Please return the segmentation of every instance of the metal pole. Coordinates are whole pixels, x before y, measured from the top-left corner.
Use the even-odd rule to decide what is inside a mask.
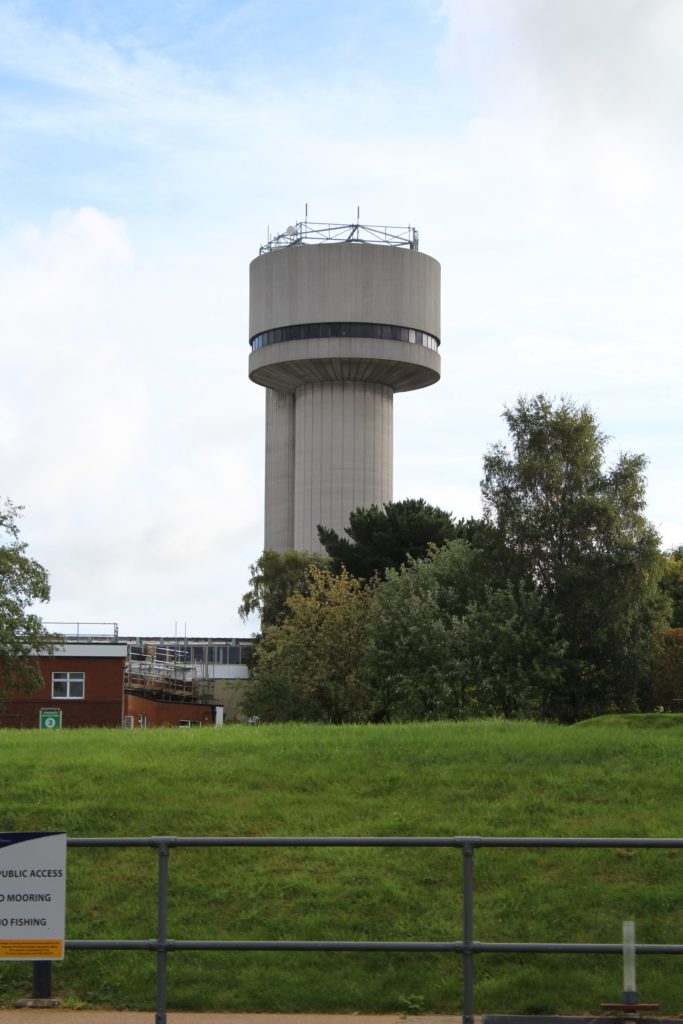
[[[156,1007],[155,1024],[167,1024],[166,1009],[166,960],[167,952],[166,945],[168,937],[168,900],[169,846],[167,840],[160,838],[157,842],[158,860],[158,896],[157,919],[157,954],[156,977]]]
[[[623,1000],[624,1004],[634,1005],[638,1003],[638,999],[636,983],[635,921],[623,921]]]
[[[474,994],[473,953],[472,949],[473,937],[473,863],[474,849],[471,843],[465,843],[462,848],[463,858],[463,967],[464,982],[463,1003],[463,1024],[474,1024]]]
[[[33,999],[50,999],[52,995],[52,988],[51,984],[52,976],[52,960],[45,961],[33,961],[33,972],[32,995]]]

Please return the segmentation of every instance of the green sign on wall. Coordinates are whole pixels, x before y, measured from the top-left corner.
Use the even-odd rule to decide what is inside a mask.
[[[40,709],[39,728],[42,729],[54,730],[61,728],[61,722],[62,714],[61,709]]]

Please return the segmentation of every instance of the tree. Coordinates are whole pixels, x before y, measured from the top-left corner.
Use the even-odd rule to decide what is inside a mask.
[[[556,406],[544,395],[521,399],[503,414],[511,436],[511,452],[502,444],[493,445],[484,459],[483,499],[485,520],[500,532],[508,577],[538,591],[558,639],[565,644],[562,672],[555,677],[554,692],[546,694],[546,711],[564,722],[610,711],[635,709],[648,684],[652,634],[666,623],[666,602],[657,584],[661,570],[659,538],[644,516],[646,459],[641,455],[622,454],[611,469],[604,466],[607,437],[599,429],[591,410],[563,398]]]
[[[652,669],[652,687],[650,697],[650,705],[646,710],[661,706],[672,710],[674,700],[683,700],[683,628],[672,628],[655,634]],[[680,704],[676,709],[681,710]]]
[[[50,593],[47,573],[41,565],[26,554],[27,544],[19,539],[18,520],[23,509],[6,499],[0,506],[0,706],[5,703],[13,691],[29,692],[40,687],[43,681],[38,664],[37,653],[51,651],[55,638],[44,628],[40,618],[28,610],[35,603],[49,600]]]
[[[287,614],[265,629],[254,656],[250,683],[244,705],[246,711],[268,721],[319,721],[335,724],[368,720],[371,701],[361,670],[364,649],[367,611],[372,591],[344,570],[338,577],[316,566],[310,566],[306,580],[306,592],[295,592],[286,601]]]
[[[420,499],[408,499],[403,501],[386,503],[381,508],[375,504],[367,508],[358,508],[349,515],[349,526],[345,528],[346,537],[342,537],[332,528],[318,525],[318,534],[321,544],[332,560],[333,571],[339,572],[343,566],[355,577],[368,580],[376,574],[382,577],[388,568],[397,569],[410,558],[419,559],[426,556],[431,545],[440,546],[457,536],[457,530],[450,514]]]
[[[501,587],[486,585],[478,600],[469,606],[461,625],[459,640],[463,692],[469,695],[466,709],[469,714],[498,717],[535,719],[553,717],[553,710],[547,696],[553,694],[561,675],[566,644],[558,634],[556,624],[538,592],[521,581],[508,581]]]
[[[376,586],[368,616],[368,651],[366,661],[373,677],[373,692],[382,699],[383,718],[463,718],[477,715],[540,717],[544,690],[554,677],[563,648],[556,636],[538,594],[521,584],[497,585],[490,571],[488,553],[457,539],[438,549],[433,548],[425,560],[411,560],[398,570],[389,570],[385,580]]]
[[[397,569],[389,568],[384,581],[378,582],[368,612],[368,639],[364,664],[373,681],[372,686],[376,698],[374,715],[377,720],[404,719],[462,718],[466,711],[467,697],[463,691],[459,657],[459,623],[477,589],[474,553],[463,540],[454,540],[439,548],[432,548],[425,559],[409,558],[406,564]]]
[[[683,628],[683,546],[680,546],[666,553],[661,582],[662,589],[670,600],[672,610],[670,624],[674,629]]]
[[[306,589],[307,573],[311,566],[323,568],[329,564],[329,560],[324,556],[305,552],[289,551],[281,553],[267,549],[250,568],[250,588],[243,596],[239,611],[240,616],[243,620],[256,611],[260,617],[262,629],[275,624],[286,612],[286,602],[289,597]]]

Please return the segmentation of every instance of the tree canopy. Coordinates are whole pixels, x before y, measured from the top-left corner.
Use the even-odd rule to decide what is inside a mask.
[[[439,546],[457,536],[457,530],[450,514],[422,499],[407,499],[402,501],[356,509],[349,515],[349,526],[345,528],[346,537],[341,537],[334,529],[319,525],[318,534],[321,544],[332,561],[333,571],[339,572],[344,566],[352,576],[363,579],[370,579],[376,574],[382,577],[388,568],[398,568],[410,558],[418,559],[426,557],[431,545]]]
[[[482,487],[485,520],[498,529],[508,558],[508,574],[538,591],[566,647],[562,677],[555,692],[547,695],[546,712],[567,721],[609,711],[636,709],[640,693],[647,687],[653,631],[666,623],[666,603],[657,584],[662,569],[658,535],[645,516],[645,456],[621,454],[612,468],[605,466],[606,435],[601,432],[590,409],[563,398],[556,406],[543,394],[529,399],[521,398],[503,413],[511,438],[511,450],[501,443],[493,446],[485,457]]]
[[[41,618],[28,611],[33,604],[49,600],[50,592],[47,572],[39,563],[27,555],[27,543],[21,541],[18,521],[23,509],[6,499],[0,506],[0,707],[14,691],[29,692],[40,687],[43,683],[36,656],[39,652],[51,650],[55,638],[44,629]]]
[[[313,564],[307,571],[305,593],[295,592],[286,601],[287,612],[277,623],[266,628],[255,652],[245,709],[270,721],[320,721],[336,724],[367,721],[371,699],[361,669],[365,638],[365,622],[370,592],[344,570],[337,576]]]
[[[294,594],[305,590],[307,582],[307,571],[313,566],[323,568],[330,563],[326,556],[296,551],[278,552],[266,549],[254,564],[250,566],[250,589],[244,594],[238,611],[243,620],[253,613],[259,614],[262,629],[275,624],[286,612],[286,600]]]
[[[683,545],[666,552],[661,583],[662,589],[671,602],[671,614],[670,625],[677,630],[683,628]]]
[[[494,444],[484,456],[483,519],[460,521],[421,500],[355,510],[344,537],[320,527],[318,532],[331,560],[332,573],[309,568],[284,600],[285,613],[266,629],[257,657],[249,707],[263,718],[335,721],[376,721],[502,715],[569,722],[613,711],[645,710],[673,700],[680,675],[682,647],[676,617],[681,591],[681,549],[662,556],[658,535],[645,516],[645,457],[623,453],[607,465],[607,438],[588,407],[540,395],[520,399],[503,413],[509,433],[508,443]]]

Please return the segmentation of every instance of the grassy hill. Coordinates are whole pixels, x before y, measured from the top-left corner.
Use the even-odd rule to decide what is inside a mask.
[[[683,716],[613,716],[570,728],[527,723],[481,722],[346,727],[268,726],[196,730],[0,732],[0,831],[65,830],[69,836],[360,835],[683,836]],[[175,939],[461,939],[461,852],[448,850],[332,850],[172,850],[169,935]],[[620,941],[622,920],[635,917],[639,942],[683,943],[683,851],[569,851],[479,850],[475,858],[475,938],[482,941]],[[461,1005],[461,958],[412,954],[176,953],[169,956],[170,1009],[313,1011],[456,1011]],[[475,962],[476,1009],[488,1012],[590,1012],[621,995],[621,960],[617,957],[477,956]],[[152,850],[71,849],[68,858],[67,938],[152,938],[155,930],[156,857]],[[70,1003],[151,1009],[154,1004],[154,957],[145,953],[71,952],[54,971],[54,986]],[[638,963],[639,992],[670,1015],[683,1012],[679,958],[640,957]],[[0,1001],[7,1002],[30,987],[30,966],[0,964]]]

